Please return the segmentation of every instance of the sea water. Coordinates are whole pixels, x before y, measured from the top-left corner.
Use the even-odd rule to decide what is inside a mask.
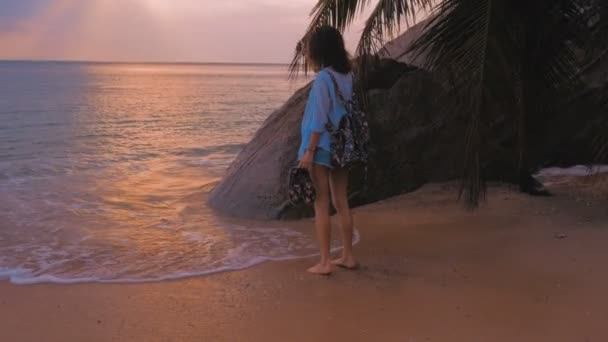
[[[314,254],[316,250],[312,229],[287,222],[239,221],[222,217],[206,206],[207,195],[243,146],[267,117],[307,80],[289,81],[286,66],[266,65],[72,63],[58,62],[0,62],[0,279],[9,279],[14,283],[60,282],[65,283],[87,281],[112,282],[156,281],[244,268],[268,260],[287,259]]]

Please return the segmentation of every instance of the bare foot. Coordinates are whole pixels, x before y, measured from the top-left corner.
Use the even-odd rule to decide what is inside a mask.
[[[337,259],[332,260],[332,264],[337,266],[351,270],[354,270],[359,268],[360,264],[355,260],[353,256],[348,256],[350,257],[341,257]]]
[[[330,275],[332,272],[334,267],[330,264],[324,264],[320,263],[316,265],[307,269],[308,272],[313,274],[324,275]]]

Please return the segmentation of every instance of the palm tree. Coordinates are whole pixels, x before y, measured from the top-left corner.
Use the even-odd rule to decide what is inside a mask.
[[[357,49],[358,58],[366,58],[374,55],[383,47],[386,37],[390,38],[399,32],[403,23],[407,26],[416,22],[416,9],[431,9],[438,0],[379,0],[368,17],[363,28]],[[372,0],[319,0],[310,13],[311,22],[304,36],[297,44],[294,57],[290,68],[292,72],[297,72],[301,68],[306,72],[308,67],[304,56],[306,42],[316,28],[323,25],[332,25],[342,32],[351,25],[353,21],[371,5]]]
[[[400,31],[402,24],[416,23],[416,10],[423,9],[431,12],[431,18],[426,25],[423,34],[411,47],[411,53],[424,54],[427,68],[444,82],[446,91],[444,104],[446,111],[467,119],[466,148],[464,152],[461,194],[472,208],[477,206],[484,191],[484,170],[491,155],[505,152],[499,146],[488,146],[486,137],[499,129],[510,129],[517,134],[517,145],[510,153],[518,164],[521,191],[535,192],[536,188],[531,175],[537,165],[531,165],[530,161],[537,152],[530,142],[532,135],[541,136],[558,119],[572,117],[576,97],[587,85],[581,80],[580,51],[586,51],[591,38],[605,34],[608,21],[606,0],[379,0],[366,20],[356,52],[360,69],[365,71],[384,44],[385,40]],[[368,0],[319,0],[311,14],[312,19],[307,31],[297,46],[291,68],[292,72],[307,68],[303,53],[307,39],[314,29],[321,25],[333,25],[343,32],[363,10],[372,3]],[[599,110],[594,104],[587,104],[590,110]]]

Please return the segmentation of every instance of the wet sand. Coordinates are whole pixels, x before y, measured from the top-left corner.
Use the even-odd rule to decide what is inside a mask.
[[[606,197],[571,191],[563,184],[555,189],[557,197],[535,198],[522,195],[503,187],[492,187],[485,205],[476,212],[467,212],[456,202],[454,185],[428,185],[417,192],[355,210],[361,241],[355,248],[363,267],[356,272],[337,270],[330,278],[307,275],[304,271],[315,259],[266,263],[246,270],[168,282],[141,284],[13,285],[7,282],[0,283],[0,342],[43,341],[356,341],[452,342],[521,341],[541,342],[576,341],[585,342],[608,341],[608,201]]]

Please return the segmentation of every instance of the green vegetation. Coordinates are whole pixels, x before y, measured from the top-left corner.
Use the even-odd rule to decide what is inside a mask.
[[[517,164],[520,176],[518,181],[523,192],[538,192],[530,175],[550,159],[547,150],[537,150],[533,141],[540,139],[550,139],[554,130],[584,130],[581,125],[593,122],[594,129],[585,133],[594,135],[593,153],[597,161],[604,161],[608,155],[608,82],[605,77],[597,83],[586,80],[586,73],[605,62],[608,57],[608,0],[379,0],[366,20],[356,52],[360,72],[364,74],[375,61],[386,41],[416,22],[417,10],[424,10],[431,15],[425,22],[424,32],[410,47],[410,52],[424,57],[426,67],[445,85],[438,97],[447,115],[457,115],[467,119],[468,125],[462,136],[466,141],[463,162],[461,194],[469,205],[476,207],[484,191],[484,175],[489,155],[503,154]],[[375,4],[369,0],[319,0],[311,14],[311,25],[297,46],[291,71],[307,70],[304,54],[307,37],[319,25],[332,25],[343,31],[368,7]],[[512,145],[492,146],[488,137],[509,130],[516,138]]]

